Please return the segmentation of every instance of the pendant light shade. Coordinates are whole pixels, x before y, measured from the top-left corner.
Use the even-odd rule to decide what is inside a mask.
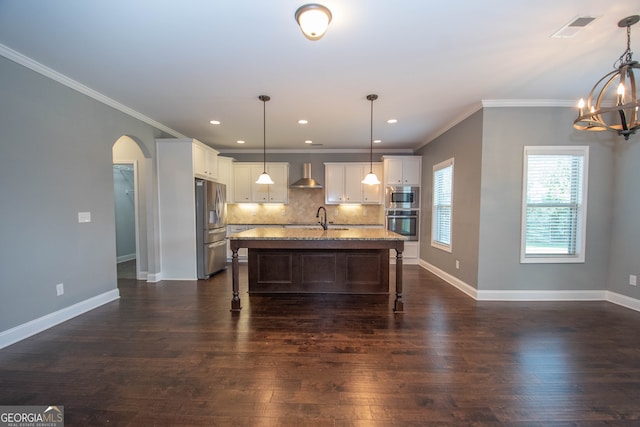
[[[361,182],[364,184],[372,185],[376,185],[381,183],[377,176],[373,171],[372,166],[372,161],[373,139],[373,103],[379,96],[375,94],[371,94],[366,97],[371,103],[371,111],[370,118],[371,116],[370,125],[371,123],[370,130],[370,171]]]
[[[301,29],[305,37],[310,40],[315,41],[321,39],[327,30],[328,26],[332,19],[332,15],[329,9],[322,5],[318,4],[307,4],[298,8],[295,13],[295,18]]]
[[[579,112],[578,117],[574,122],[574,127],[579,130],[594,131],[602,131],[606,130],[615,132],[626,140],[640,128],[639,112],[640,102],[640,95],[634,72],[640,68],[640,64],[632,59],[632,52],[630,48],[630,26],[640,21],[640,15],[634,15],[619,21],[618,26],[627,30],[627,48],[614,65],[614,70],[600,79],[590,92],[586,102],[582,98],[578,105]]]
[[[266,95],[261,95],[258,97],[263,103],[263,172],[258,178],[256,182],[258,184],[275,184],[269,175],[266,170],[266,102],[270,100],[270,97]]]

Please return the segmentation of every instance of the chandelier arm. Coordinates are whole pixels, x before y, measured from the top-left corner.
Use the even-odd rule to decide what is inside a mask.
[[[626,117],[624,111],[625,110],[619,109],[618,111],[620,118],[621,123],[621,127],[623,131],[628,131],[628,127]]]

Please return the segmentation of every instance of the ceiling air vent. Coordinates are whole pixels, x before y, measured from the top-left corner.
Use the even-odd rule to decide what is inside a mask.
[[[596,19],[596,17],[588,16],[579,16],[574,18],[568,23],[561,28],[555,33],[550,37],[555,38],[572,38],[580,31]]]

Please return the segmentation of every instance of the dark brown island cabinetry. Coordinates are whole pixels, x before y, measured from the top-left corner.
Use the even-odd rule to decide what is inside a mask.
[[[328,293],[351,294],[384,294],[389,292],[389,250],[394,249],[396,253],[395,299],[394,311],[403,312],[402,287],[402,254],[406,237],[383,229],[288,229],[257,228],[229,235],[233,272],[233,296],[231,304],[231,311],[240,311],[238,248],[248,248],[248,293]]]

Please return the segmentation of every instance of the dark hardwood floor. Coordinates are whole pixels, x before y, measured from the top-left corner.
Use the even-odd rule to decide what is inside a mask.
[[[476,302],[417,266],[405,266],[405,314],[392,314],[393,296],[354,297],[341,295],[259,296],[246,294],[246,265],[241,269],[243,311],[238,315],[230,313],[231,269],[206,281],[145,283],[129,279],[120,279],[120,299],[0,351],[0,405],[64,405],[66,426],[418,426],[428,425],[525,426],[554,426],[639,425],[640,419],[640,313],[605,302]]]

